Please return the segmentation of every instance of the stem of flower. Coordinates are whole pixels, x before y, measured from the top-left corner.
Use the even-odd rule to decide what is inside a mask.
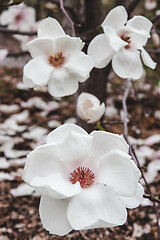
[[[125,91],[123,97],[122,102],[124,115],[123,118],[124,132],[124,136],[127,136],[128,134],[128,124],[127,126],[128,116],[127,107],[126,103],[128,95],[130,90],[131,84],[131,79],[128,79],[127,82]]]

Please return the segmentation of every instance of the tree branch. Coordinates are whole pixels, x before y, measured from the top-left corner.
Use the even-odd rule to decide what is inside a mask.
[[[36,31],[32,32],[24,31],[12,30],[2,27],[0,27],[0,32],[6,34],[13,34],[24,35],[33,36],[37,35],[37,32]]]

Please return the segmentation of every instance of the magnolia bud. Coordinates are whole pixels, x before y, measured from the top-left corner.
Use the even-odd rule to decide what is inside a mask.
[[[105,105],[103,102],[100,106],[100,102],[98,98],[91,94],[82,92],[84,93],[82,93],[80,94],[77,100],[77,113],[81,119],[82,119],[88,122],[89,123],[95,123],[101,118],[105,111]]]

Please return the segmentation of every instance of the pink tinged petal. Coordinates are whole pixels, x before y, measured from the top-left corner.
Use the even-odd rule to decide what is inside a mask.
[[[78,87],[78,80],[76,79],[76,75],[70,74],[67,70],[63,68],[58,68],[60,69],[54,69],[50,77],[48,84],[48,90],[51,95],[55,97],[61,97],[71,95],[75,93],[77,91]]]
[[[54,130],[48,135],[47,139],[47,143],[59,143],[63,140],[62,139],[66,138],[68,134],[72,131],[73,132],[75,132],[79,134],[86,135],[87,137],[88,133],[80,127],[74,124],[66,123],[68,124],[64,124]]]
[[[83,82],[87,80],[89,78],[90,74],[91,71],[93,67],[94,67],[92,58],[86,54],[82,52],[80,52],[75,56],[70,57],[68,61],[65,65],[64,67],[69,74],[76,80],[79,82]]]
[[[143,186],[139,183],[138,182],[137,190],[135,194],[133,196],[129,197],[120,196],[121,199],[125,206],[130,209],[138,207],[142,201],[143,200],[144,190]]]
[[[60,173],[55,173],[51,175],[49,175],[45,177],[34,177],[32,181],[30,183],[31,186],[41,195],[47,196],[56,199],[63,199],[72,197],[80,193],[81,191],[80,183],[78,182],[77,182],[74,184],[71,183],[69,179],[69,172],[67,177],[64,172],[65,171],[60,170]]]
[[[31,88],[35,87],[35,85],[32,80],[28,78],[24,75],[23,76],[23,82],[26,87]]]
[[[110,151],[116,149],[118,149],[126,153],[128,153],[129,147],[125,140],[124,139],[122,135],[114,134],[108,132],[98,131],[94,131],[89,135],[93,136],[92,144],[91,149],[91,157],[98,160],[104,155]]]
[[[67,210],[67,217],[72,227],[77,230],[88,229],[92,228],[93,225],[98,228],[99,227],[109,227],[114,226],[121,225],[125,223],[127,218],[127,213],[126,209],[120,199],[118,195],[113,191],[105,186],[101,184],[99,184],[83,190],[80,194],[72,198],[69,203]]]
[[[109,42],[105,34],[98,34],[90,43],[88,49],[88,55],[91,56],[94,62],[94,66],[97,68],[103,68],[108,65],[111,60],[114,53],[113,49],[109,46]]]
[[[137,32],[145,33],[147,37],[150,37],[149,31],[150,32],[152,26],[152,22],[146,18],[142,16],[134,16],[133,18],[128,21],[126,26],[129,27],[134,28],[132,29],[139,31]]]
[[[42,86],[46,85],[48,82],[50,77],[53,70],[53,67],[49,65],[50,64],[46,62],[48,61],[42,57],[37,57],[37,58],[30,60],[24,67],[24,75],[31,80],[32,80],[35,85]]]
[[[141,56],[144,63],[144,64],[152,69],[155,69],[156,65],[157,65],[151,58],[147,51],[143,48],[141,50]]]
[[[139,178],[139,170],[136,166],[133,167],[133,163],[135,165],[131,159],[131,156],[119,150],[116,149],[109,152],[109,153],[102,157],[101,161],[99,177],[97,181],[101,183],[103,183],[110,187],[114,189],[114,191],[123,196],[131,196],[135,194],[137,189],[137,186]]]
[[[113,56],[112,63],[113,70],[114,70],[116,74],[122,78],[126,78],[139,79],[143,74],[143,68],[140,57],[140,51],[137,50],[133,51],[126,50],[123,48]]]
[[[33,40],[26,44],[27,48],[30,53],[33,59],[34,58],[41,56],[46,56],[48,57],[52,55],[53,53],[53,41],[50,39],[46,37],[47,38],[43,37],[45,38],[38,38]]]
[[[101,26],[103,27],[101,28],[106,28],[104,27],[108,26],[112,28],[116,30],[114,31],[119,31],[125,24],[127,21],[128,16],[126,11],[124,7],[123,6],[120,6],[113,8],[108,14],[103,22]],[[117,18],[118,16],[118,20]]]
[[[56,200],[42,195],[39,208],[39,212],[43,227],[51,234],[55,234],[61,236],[63,236],[67,234],[71,231],[73,230],[68,220],[66,215],[67,211],[68,204],[68,200]]]
[[[125,41],[124,41],[119,37],[114,29],[110,27],[106,26],[104,29],[105,35],[108,39],[110,47],[115,51],[117,52],[123,47],[129,44]]]
[[[65,33],[62,28],[58,21],[56,19],[49,17],[41,21],[38,27],[38,37],[48,37],[46,36],[53,38],[63,35],[65,35]]]

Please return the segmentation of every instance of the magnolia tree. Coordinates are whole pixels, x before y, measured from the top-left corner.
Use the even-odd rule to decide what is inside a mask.
[[[26,47],[32,58],[23,68],[23,84],[33,91],[47,85],[48,93],[54,97],[62,97],[75,94],[79,95],[76,100],[77,116],[88,124],[92,124],[92,130],[96,125],[100,130],[89,133],[79,126],[74,124],[65,124],[52,131],[47,138],[47,143],[37,147],[28,154],[24,170],[23,180],[32,187],[41,195],[39,210],[40,217],[44,227],[50,234],[65,235],[73,230],[84,230],[94,228],[114,227],[125,224],[127,217],[127,209],[139,207],[144,195],[155,202],[150,191],[146,194],[143,186],[138,182],[142,177],[148,189],[148,185],[140,168],[138,159],[128,139],[127,116],[127,107],[126,102],[132,81],[139,80],[144,73],[143,64],[155,70],[156,64],[145,49],[152,27],[152,22],[143,16],[134,16],[129,19],[126,9],[122,6],[115,7],[105,17],[101,24],[102,32],[91,39],[86,52],[83,51],[85,44],[76,34],[74,23],[66,11],[61,0],[60,6],[71,26],[73,36],[66,34],[59,22],[54,18],[48,17],[37,22],[35,20],[35,10],[22,4],[10,7],[1,13],[0,20],[1,25],[7,25],[7,30],[12,32],[21,43],[22,49]],[[105,111],[105,102],[101,103],[97,97],[86,90],[79,94],[79,86],[89,78],[93,68],[104,68],[111,63],[114,72],[120,77],[125,79],[125,88],[122,102],[124,114],[123,118],[124,134],[120,135],[106,132],[100,124],[100,120]],[[0,62],[6,57],[8,51],[3,48],[0,52]],[[33,36],[33,31],[37,31],[37,37]],[[149,1],[145,1],[147,6],[149,8]],[[101,91],[105,90],[104,84]],[[89,82],[93,81],[91,76]]]

